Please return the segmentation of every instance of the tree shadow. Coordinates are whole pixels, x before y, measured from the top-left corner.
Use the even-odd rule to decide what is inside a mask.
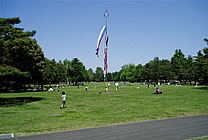
[[[39,97],[21,97],[7,98],[1,98],[0,96],[0,107],[6,107],[17,106],[21,106],[27,103],[39,101],[43,100],[45,98]]]
[[[3,89],[5,90],[1,89],[0,90],[0,94],[3,93],[18,93],[31,92],[45,92],[49,90],[47,89],[43,90],[39,90],[35,89],[36,90],[32,89],[11,89],[7,90]]]
[[[204,90],[208,90],[208,86],[204,86],[202,87],[195,87],[192,89],[197,89]]]

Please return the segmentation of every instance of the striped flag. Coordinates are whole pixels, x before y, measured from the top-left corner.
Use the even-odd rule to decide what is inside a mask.
[[[107,29],[106,25],[105,27],[104,25],[99,35],[97,42],[96,55],[98,56],[100,45],[103,37]]]
[[[107,34],[106,33],[105,39],[105,43],[104,56],[104,79],[106,82],[107,78],[107,71],[108,67],[107,62],[107,53],[108,39],[109,39]]]

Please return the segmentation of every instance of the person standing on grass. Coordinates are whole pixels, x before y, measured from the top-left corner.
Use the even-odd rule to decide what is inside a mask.
[[[57,91],[59,94],[59,85],[57,84],[56,88],[57,86]]]
[[[62,92],[62,104],[60,108],[64,108],[66,100],[66,97],[65,92]]]
[[[118,82],[115,83],[116,88],[116,92],[118,89],[118,85],[119,87]]]
[[[160,89],[160,82],[158,82],[158,89]]]

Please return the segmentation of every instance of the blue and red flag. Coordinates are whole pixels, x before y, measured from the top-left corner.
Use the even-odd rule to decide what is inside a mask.
[[[100,45],[103,37],[107,29],[106,25],[105,27],[104,25],[99,35],[97,42],[96,55],[98,56]]]

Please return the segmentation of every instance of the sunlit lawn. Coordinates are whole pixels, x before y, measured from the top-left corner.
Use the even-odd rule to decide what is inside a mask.
[[[87,83],[88,91],[86,92],[83,85],[79,89],[76,87],[69,87],[61,88],[60,92],[65,91],[67,96],[66,108],[60,109],[61,101],[61,93],[57,93],[56,91],[50,92],[36,92],[14,93],[0,93],[0,101],[5,103],[6,100],[9,106],[0,104],[0,134],[13,133],[17,136],[24,135],[28,135],[40,133],[56,132],[84,128],[103,126],[123,123],[169,118],[204,114],[208,114],[208,89],[204,87],[184,86],[180,87],[161,85],[162,95],[155,95],[151,94],[156,90],[152,86],[149,88],[143,86],[142,84],[136,83],[130,85],[128,84],[116,92],[114,84],[112,84],[107,95],[104,91],[104,87],[105,83]]]

